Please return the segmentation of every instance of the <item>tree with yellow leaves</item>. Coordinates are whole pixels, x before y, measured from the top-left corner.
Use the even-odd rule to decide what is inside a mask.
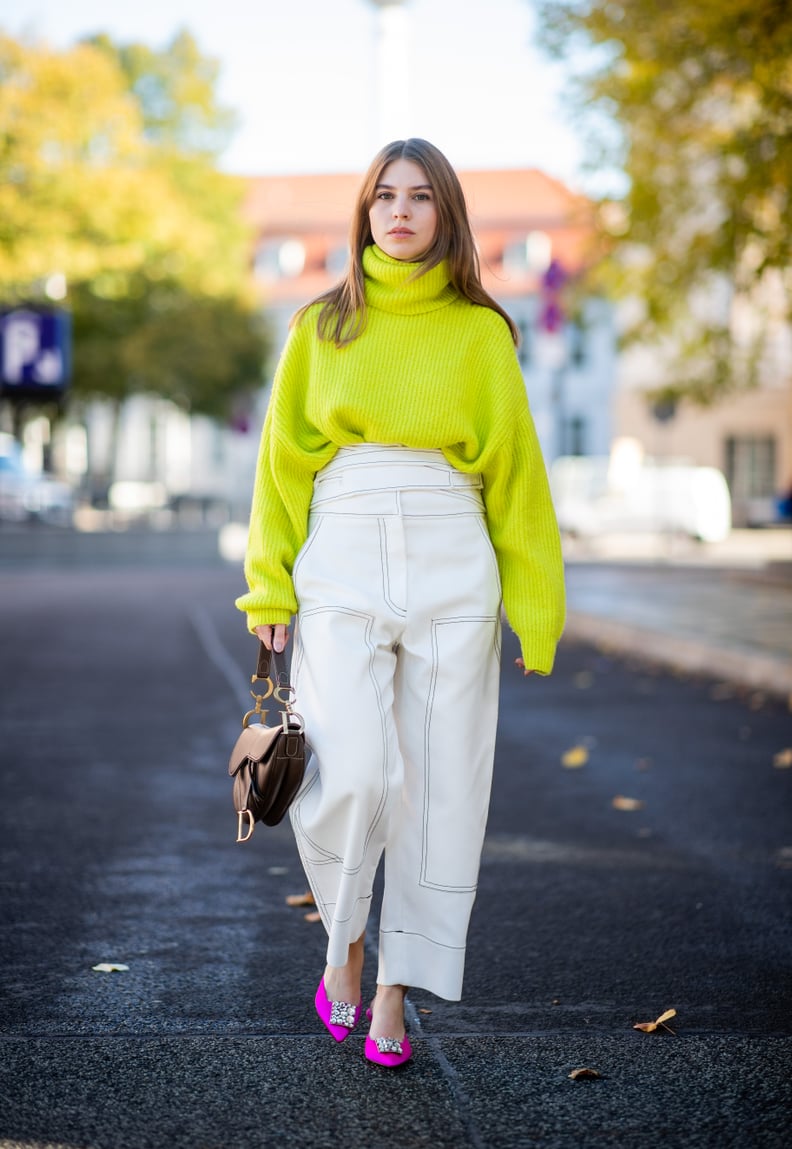
[[[61,51],[0,36],[0,299],[7,303],[37,300],[51,276],[65,277],[74,329],[74,395],[122,400],[133,393],[150,392],[173,399],[191,410],[225,418],[243,395],[259,387],[269,340],[247,288],[248,238],[240,218],[241,181],[217,171],[215,161],[231,119],[214,101],[215,64],[201,56],[190,35],[181,32],[162,53],[141,45],[116,46],[104,36]]]
[[[668,381],[663,398],[689,397],[707,403],[733,387],[753,383],[771,331],[792,317],[792,10],[781,0],[607,0],[538,0],[542,42],[555,56],[571,61],[577,76],[570,90],[573,108],[592,142],[591,165],[621,167],[628,180],[624,199],[601,204],[601,229],[614,257],[601,267],[611,286],[641,303],[626,337],[656,346],[664,357]]]

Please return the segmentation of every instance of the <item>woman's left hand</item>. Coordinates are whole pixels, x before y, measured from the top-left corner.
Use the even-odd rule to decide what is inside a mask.
[[[528,676],[536,672],[532,669],[526,669],[525,664],[522,658],[519,657],[515,659],[515,666],[522,670],[525,676]]]

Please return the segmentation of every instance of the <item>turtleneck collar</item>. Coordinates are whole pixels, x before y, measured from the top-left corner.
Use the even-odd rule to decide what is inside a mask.
[[[428,312],[447,306],[458,298],[458,293],[449,281],[448,267],[445,261],[410,281],[410,277],[420,268],[421,264],[402,261],[392,258],[375,245],[364,248],[362,262],[365,278],[366,301],[369,306],[383,311],[404,315],[414,315]]]

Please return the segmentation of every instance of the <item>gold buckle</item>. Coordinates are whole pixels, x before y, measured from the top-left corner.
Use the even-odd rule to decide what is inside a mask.
[[[245,713],[242,723],[243,729],[248,729],[249,721],[255,716],[259,716],[259,722],[265,725],[268,711],[262,709],[262,703],[273,694],[274,686],[272,680],[268,678],[266,681],[268,688],[266,693],[258,694],[252,690],[250,692],[251,697],[255,700],[255,708]],[[254,675],[250,681],[254,683],[258,680]]]

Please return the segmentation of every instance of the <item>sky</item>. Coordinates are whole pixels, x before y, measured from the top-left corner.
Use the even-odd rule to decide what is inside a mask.
[[[383,57],[377,41],[383,16],[369,0],[81,0],[0,0],[0,28],[8,34],[41,40],[62,48],[84,35],[103,30],[119,41],[141,40],[161,49],[182,26],[193,32],[203,53],[220,61],[219,99],[238,113],[239,127],[220,163],[225,170],[246,175],[363,171],[381,145],[396,137],[421,136],[435,143],[458,169],[537,167],[577,190],[593,191],[596,179],[583,172],[584,145],[562,105],[568,77],[562,64],[548,62],[533,41],[535,23],[531,0],[405,0],[401,15],[390,13],[390,51]]]

